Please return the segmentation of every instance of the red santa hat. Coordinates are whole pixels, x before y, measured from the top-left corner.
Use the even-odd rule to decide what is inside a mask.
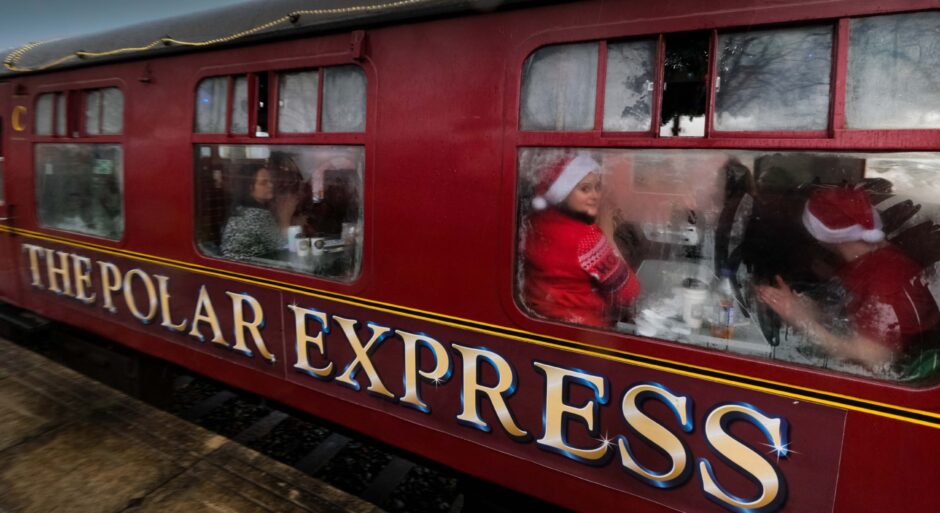
[[[600,169],[600,165],[586,152],[566,153],[551,162],[541,170],[541,177],[535,188],[535,195],[532,201],[532,206],[537,210],[541,210],[550,205],[556,205],[564,200],[581,180],[590,173]]]
[[[884,240],[885,234],[882,228],[882,221],[878,212],[871,204],[865,191],[857,188],[841,187],[829,187],[816,190],[805,205],[803,216],[803,224],[812,236],[821,242],[834,243],[861,241],[876,243]]]

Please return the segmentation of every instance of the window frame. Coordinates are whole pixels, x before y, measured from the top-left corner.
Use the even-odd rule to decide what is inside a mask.
[[[292,58],[273,62],[263,61],[204,67],[195,74],[189,88],[192,95],[188,111],[189,149],[193,165],[191,206],[193,222],[191,239],[195,255],[212,265],[221,265],[252,274],[264,274],[279,275],[292,280],[299,278],[345,292],[354,293],[365,287],[372,272],[371,237],[369,233],[372,228],[371,216],[372,188],[370,178],[375,135],[375,119],[376,75],[373,63],[367,59],[359,60],[348,54],[338,55]],[[321,275],[307,274],[285,268],[269,267],[209,254],[202,250],[196,236],[199,232],[196,187],[199,179],[196,167],[196,148],[201,145],[263,145],[275,150],[279,146],[358,146],[363,148],[362,192],[361,259],[358,275],[346,282]],[[321,132],[324,67],[356,65],[365,77],[365,126],[362,132]],[[277,116],[279,96],[279,73],[318,69],[317,116],[315,133],[280,133],[277,129]],[[196,112],[194,99],[199,85],[203,80],[221,76],[229,77],[225,133],[199,133],[195,131]],[[231,133],[231,119],[234,82],[233,77],[241,75],[248,77],[248,132],[241,134]],[[267,112],[268,136],[258,136],[251,131],[257,118],[258,85],[251,75],[268,74],[268,98],[273,108],[269,107]]]
[[[686,15],[654,21],[644,20],[580,26],[539,32],[518,44],[507,60],[504,115],[505,131],[502,168],[510,174],[498,207],[508,215],[501,217],[500,230],[505,236],[499,252],[507,266],[501,271],[500,300],[509,317],[522,329],[564,339],[603,350],[624,351],[733,372],[741,372],[761,378],[892,401],[886,394],[897,391],[907,394],[901,403],[916,404],[919,394],[929,394],[940,388],[940,383],[919,387],[905,383],[885,381],[782,362],[769,361],[740,354],[708,350],[680,343],[575,325],[538,317],[529,313],[521,299],[517,280],[519,257],[519,227],[522,220],[519,205],[519,155],[523,148],[584,148],[590,150],[615,149],[710,149],[827,152],[849,151],[870,153],[889,152],[937,151],[940,129],[928,128],[890,129],[849,129],[845,127],[846,87],[848,68],[849,23],[851,19],[938,10],[933,7],[896,8],[883,12],[861,6],[846,13],[846,9],[833,9],[813,17],[771,10],[756,12],[748,26],[740,26],[740,16],[730,14]],[[826,131],[751,131],[735,132],[714,130],[716,52],[717,34],[752,29],[793,28],[831,23],[834,29],[830,83],[829,126]],[[526,58],[544,46],[599,41],[605,50],[607,41],[637,40],[651,37],[658,39],[651,131],[641,132],[605,132],[601,130],[606,77],[599,77],[594,129],[589,131],[526,131],[521,128],[522,82]],[[697,137],[661,137],[652,128],[658,126],[661,112],[665,34],[711,30],[705,135]],[[599,71],[607,66],[606,55],[600,54]]]
[[[759,23],[745,27],[733,24],[721,25],[694,31],[709,32],[709,60],[706,81],[705,130],[703,136],[660,136],[658,132],[662,108],[666,35],[691,31],[685,30],[651,32],[643,25],[629,24],[634,30],[619,30],[610,27],[569,29],[544,33],[530,39],[521,46],[509,70],[514,88],[507,110],[508,135],[516,146],[542,146],[647,147],[740,147],[800,149],[857,147],[872,150],[904,150],[930,147],[940,134],[939,128],[916,128],[854,129],[845,127],[848,65],[849,25],[852,19],[934,10],[919,10],[826,17],[802,21]],[[833,29],[828,120],[826,130],[766,130],[738,131],[716,130],[714,120],[716,101],[718,34],[757,30],[769,30],[828,25]],[[594,128],[584,131],[560,131],[526,130],[521,128],[522,85],[524,65],[527,58],[538,50],[547,46],[583,43],[599,42],[598,70]],[[603,113],[606,83],[608,43],[652,38],[657,39],[657,53],[654,74],[653,109],[650,129],[646,131],[617,132],[603,130]]]
[[[128,231],[127,206],[127,169],[126,144],[132,103],[128,100],[127,85],[123,80],[115,78],[107,78],[94,80],[38,87],[28,103],[35,110],[39,97],[45,94],[66,95],[66,134],[56,135],[55,130],[58,102],[53,101],[53,132],[50,136],[36,134],[35,115],[29,116],[30,126],[26,132],[26,137],[30,147],[30,176],[35,182],[36,166],[35,150],[38,144],[117,144],[121,150],[122,187],[121,196],[121,210],[123,218],[123,230],[120,237],[115,239],[44,225],[39,222],[39,199],[34,186],[32,191],[36,226],[41,229],[86,239],[113,247],[123,247],[126,243]],[[121,132],[116,134],[88,134],[85,128],[85,107],[86,91],[115,88],[122,94],[123,104],[121,116],[122,128]],[[103,100],[100,109],[103,109]]]

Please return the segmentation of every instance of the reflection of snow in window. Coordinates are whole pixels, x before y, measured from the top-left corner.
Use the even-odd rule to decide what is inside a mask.
[[[849,59],[846,100],[846,125],[851,128],[940,128],[940,62],[940,11],[854,19],[850,23]]]
[[[231,132],[237,134],[244,134],[248,132],[248,99],[247,76],[241,75],[233,78],[233,93],[231,123]]]
[[[324,68],[324,78],[322,128],[323,132],[362,132],[365,128],[366,98],[366,76],[359,67],[350,65]]]
[[[216,77],[202,80],[197,89],[195,108],[196,115],[195,132],[200,133],[225,133],[225,127],[227,88],[227,77]]]
[[[704,134],[705,120],[704,116],[678,116],[673,119],[673,123],[668,125],[660,125],[660,136],[700,136]],[[678,132],[674,133],[675,128],[678,127]]]
[[[832,28],[827,26],[720,34],[719,39],[719,53],[715,124],[716,130],[821,130],[827,127],[829,108],[832,42]]]
[[[37,135],[52,135],[52,127],[53,105],[55,94],[42,94],[38,98],[35,105],[34,130]]]
[[[651,40],[611,44],[608,47],[608,57],[605,89],[603,130],[608,131],[649,131],[651,122],[651,101],[654,76],[653,71],[656,54],[656,42]]]
[[[87,134],[94,135],[100,135],[101,94],[101,90],[92,90],[85,93],[85,128]]]
[[[102,134],[121,134],[123,127],[123,108],[124,104],[123,95],[119,89],[115,88],[106,88],[101,90],[102,95],[103,107],[101,129]]]
[[[66,99],[66,93],[58,93],[56,96],[57,100],[56,121],[56,135],[67,135],[66,120],[67,116]]]
[[[588,130],[593,128],[596,98],[598,43],[579,44],[551,46],[540,49],[529,56],[524,66],[522,82],[521,127],[525,130]]]
[[[299,72],[283,73],[279,75],[279,90],[278,131],[284,133],[311,133],[315,131],[317,115],[317,94],[319,75],[316,70]]]

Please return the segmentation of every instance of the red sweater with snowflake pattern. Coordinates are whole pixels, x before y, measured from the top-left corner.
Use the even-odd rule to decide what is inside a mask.
[[[611,327],[617,321],[619,307],[631,304],[640,293],[640,285],[633,270],[614,249],[602,231],[594,224],[589,224],[567,215],[554,207],[532,215],[523,246],[524,269],[523,298],[527,307],[541,316],[572,323],[600,327]]]

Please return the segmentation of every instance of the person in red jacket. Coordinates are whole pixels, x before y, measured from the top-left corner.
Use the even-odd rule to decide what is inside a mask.
[[[602,182],[600,165],[587,153],[567,152],[541,169],[532,204],[535,212],[528,220],[522,249],[524,278],[522,290],[525,305],[539,316],[571,323],[599,327],[612,327],[620,317],[621,308],[634,302],[640,291],[640,285],[635,274],[596,224],[601,198]]]
[[[871,368],[895,362],[915,345],[923,335],[940,325],[940,311],[923,277],[923,269],[897,247],[886,241],[880,217],[864,190],[846,187],[826,187],[813,192],[804,209],[803,223],[808,232],[826,248],[836,253],[844,262],[837,272],[836,278],[845,293],[844,304],[840,305],[848,327],[842,330],[834,329],[831,320],[822,316],[820,306],[808,298],[794,293],[778,275],[777,286],[761,286],[757,288],[758,297],[786,321],[809,335],[810,339],[835,356],[859,362]]]

